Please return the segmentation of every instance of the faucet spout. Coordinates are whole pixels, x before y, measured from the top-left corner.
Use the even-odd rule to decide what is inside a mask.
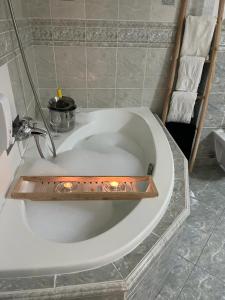
[[[41,136],[45,137],[47,135],[47,131],[43,129],[35,127],[31,128],[30,134],[34,136]]]
[[[35,140],[36,145],[39,153],[42,158],[44,158],[43,152],[42,152],[39,140],[39,137],[46,137],[47,135],[47,131],[41,128],[36,127],[37,123],[32,121],[32,118],[26,117],[18,121],[16,128],[15,126],[14,131],[14,135],[17,141],[21,141],[33,136]]]

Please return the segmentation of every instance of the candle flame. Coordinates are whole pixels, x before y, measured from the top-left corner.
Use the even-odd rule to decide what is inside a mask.
[[[117,181],[113,181],[111,182],[110,183],[111,187],[116,188],[118,187],[119,183]]]
[[[69,189],[71,189],[73,185],[71,182],[66,182],[63,184],[64,188]]]

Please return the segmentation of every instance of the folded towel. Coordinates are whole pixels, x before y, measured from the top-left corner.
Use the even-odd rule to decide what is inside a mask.
[[[180,56],[186,56],[184,55],[193,56],[197,56],[204,57],[206,58],[209,52],[212,39],[217,19],[215,17],[205,16],[188,16],[186,19],[184,36],[182,45],[181,54]]]
[[[197,92],[198,87],[200,82],[204,63],[205,59],[204,57],[186,56],[184,56],[180,58],[180,63],[179,67],[178,76],[176,87],[176,90],[184,91]]]
[[[171,100],[169,113],[167,117],[167,122],[173,122],[190,123],[195,103],[197,97],[197,93],[190,92],[176,91],[172,93],[172,98]]]

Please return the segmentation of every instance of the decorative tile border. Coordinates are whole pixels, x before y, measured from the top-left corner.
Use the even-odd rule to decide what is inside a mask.
[[[106,28],[102,27],[104,28],[96,27],[98,28],[86,28],[86,41],[89,42],[116,42],[118,38],[118,33],[116,28],[109,28],[111,27]],[[85,40],[85,36],[84,34],[84,38]]]
[[[48,44],[50,41],[57,44],[60,41],[64,41],[65,46],[67,42],[80,42],[82,43],[87,42],[100,43],[98,42],[110,43],[117,42],[117,45],[121,47],[126,47],[126,43],[130,43],[141,44],[141,47],[152,47],[154,43],[160,44],[164,44],[164,47],[174,43],[176,31],[176,24],[172,23],[145,22],[137,21],[118,21],[96,20],[83,20],[61,19],[31,19],[29,22],[32,28],[32,32],[35,45],[42,44]],[[222,30],[221,47],[225,48],[225,25],[223,25]]]
[[[131,252],[119,260],[113,263],[94,270],[77,273],[61,274],[54,275],[54,285],[52,281],[53,276],[47,276],[28,277],[9,279],[0,279],[0,299],[11,299],[12,295],[14,299],[22,299],[33,300],[39,297],[42,299],[54,299],[58,297],[66,298],[75,297],[81,298],[84,297],[91,297],[91,299],[123,299],[123,295],[128,293],[132,294],[138,284],[149,270],[156,272],[158,263],[161,259],[162,253],[164,252],[169,241],[187,217],[190,210],[189,205],[188,172],[186,159],[165,128],[164,129],[173,152],[174,159],[176,162],[174,191],[170,203],[166,212],[156,228],[144,241]],[[47,283],[44,283],[44,278],[48,278]]]
[[[32,33],[35,46],[36,45],[53,43],[51,44],[56,44],[59,42],[64,42],[63,46],[71,42],[80,42],[80,44],[86,43],[99,43],[98,47],[111,46],[104,43],[113,43],[117,42],[117,46],[122,47],[127,47],[126,43],[133,43],[133,46],[146,47],[154,47],[154,44],[161,44],[164,48],[174,43],[176,31],[176,24],[172,23],[143,22],[133,21],[118,21],[96,20],[88,20],[52,19],[32,19],[29,21],[32,28]],[[225,25],[223,28],[221,42],[221,47],[225,48]]]
[[[126,43],[132,43],[136,46],[147,47],[151,46],[151,43],[160,43],[169,44],[174,43],[176,27],[174,24],[166,23],[138,22],[124,21],[106,21],[102,20],[98,21],[92,20],[54,20],[32,19],[31,22],[33,34],[33,38],[35,45],[52,42],[56,44],[59,42],[64,42],[64,46],[71,42],[89,43],[87,44],[98,43],[98,47],[113,46],[109,43],[117,43],[116,46],[121,47],[127,47]]]
[[[117,21],[93,20],[47,19],[31,19],[29,20],[19,20],[18,23],[22,40],[25,45],[29,44],[38,45],[55,45],[59,46],[84,45],[91,47],[145,47],[150,48],[169,47],[174,43],[176,31],[176,24],[172,23],[143,22],[133,21]],[[12,47],[9,42],[14,43],[13,49],[17,48],[11,21],[7,20],[2,20],[0,23],[0,57],[4,56],[10,53],[9,47]],[[225,27],[223,27],[220,49],[223,51],[225,47]]]

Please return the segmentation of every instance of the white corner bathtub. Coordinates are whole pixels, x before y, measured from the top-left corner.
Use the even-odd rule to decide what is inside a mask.
[[[138,201],[87,201],[37,202],[8,199],[7,200],[0,218],[0,276],[10,275],[47,274],[55,272],[80,271],[95,268],[117,260],[129,252],[151,233],[162,217],[166,210],[172,194],[174,177],[173,157],[169,144],[161,127],[151,112],[146,108],[125,108],[123,109],[111,109],[80,113],[77,127],[67,135],[62,135],[60,144],[57,148],[58,155],[56,159],[45,160],[32,158],[27,163],[26,158],[17,175],[112,175],[117,176],[124,175],[133,176],[146,175],[149,163],[154,165],[153,177],[159,193],[159,197]]]

